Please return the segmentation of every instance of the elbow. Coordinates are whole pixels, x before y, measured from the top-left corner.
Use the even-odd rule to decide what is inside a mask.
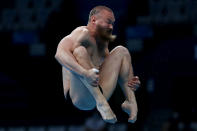
[[[57,61],[58,60],[60,55],[59,54],[57,51],[54,57]]]

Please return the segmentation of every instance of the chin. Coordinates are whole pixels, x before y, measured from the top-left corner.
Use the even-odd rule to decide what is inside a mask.
[[[104,37],[107,41],[112,42],[116,39],[116,35],[109,34],[111,35],[105,35],[105,37]]]
[[[116,35],[112,35],[111,31],[110,33],[105,30],[99,30],[99,35],[100,33],[101,38],[105,39],[107,41],[112,42],[116,39]]]
[[[116,39],[116,35],[110,35],[109,40],[111,42],[112,42]]]

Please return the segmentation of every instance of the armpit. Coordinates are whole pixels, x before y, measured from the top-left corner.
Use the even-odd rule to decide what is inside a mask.
[[[90,42],[87,40],[85,40],[81,42],[81,46],[85,46],[83,47],[88,48],[90,46]]]

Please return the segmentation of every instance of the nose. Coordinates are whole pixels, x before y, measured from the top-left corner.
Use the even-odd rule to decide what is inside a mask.
[[[113,30],[113,25],[111,23],[109,26],[109,29]]]

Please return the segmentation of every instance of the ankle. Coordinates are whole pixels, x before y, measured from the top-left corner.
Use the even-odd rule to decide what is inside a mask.
[[[104,107],[109,106],[108,102],[105,100],[101,100],[103,101],[98,101],[97,100],[96,105],[100,107],[102,106],[106,106]]]

